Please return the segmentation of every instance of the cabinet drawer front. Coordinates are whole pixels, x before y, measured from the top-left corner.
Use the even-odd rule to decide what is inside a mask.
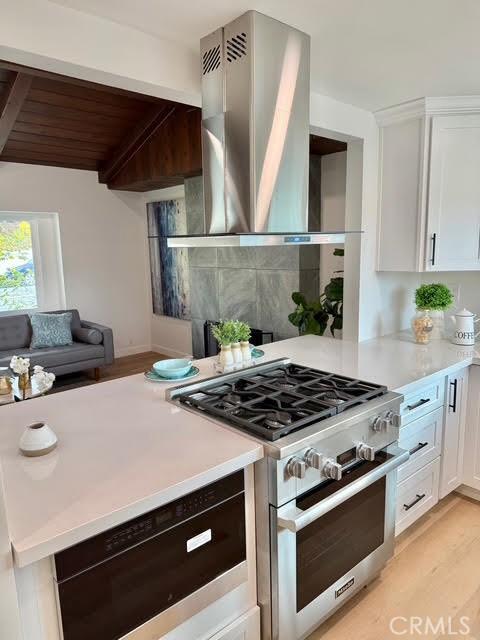
[[[397,489],[396,519],[395,534],[398,535],[435,505],[438,501],[439,479],[440,457],[436,459],[422,468],[403,482],[399,483]]]
[[[443,422],[443,408],[441,407],[407,424],[400,429],[399,442],[399,447],[410,451],[410,459],[398,469],[398,481],[402,482],[426,464],[430,462],[440,455],[441,449]]]
[[[444,402],[444,392],[445,378],[441,378],[424,385],[419,384],[412,392],[406,394],[403,402],[400,408],[400,413],[402,417],[402,424],[406,424],[430,412],[439,407],[443,406]]]

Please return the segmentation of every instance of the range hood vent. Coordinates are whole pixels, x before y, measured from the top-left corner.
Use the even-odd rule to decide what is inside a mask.
[[[308,232],[309,116],[310,88],[310,37],[304,33],[258,12],[249,11],[224,27],[201,39],[202,93],[202,146],[204,197],[204,234],[168,238],[168,247],[257,246],[287,244],[340,243],[344,242],[344,233]]]

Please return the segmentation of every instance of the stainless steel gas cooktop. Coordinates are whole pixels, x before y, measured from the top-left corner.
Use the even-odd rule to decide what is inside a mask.
[[[215,385],[210,379],[207,385],[200,383],[186,388],[176,396],[176,400],[196,410],[212,415],[225,422],[269,441],[275,440],[387,393],[387,387],[287,362],[281,362],[263,370],[249,369],[232,376],[221,376]]]

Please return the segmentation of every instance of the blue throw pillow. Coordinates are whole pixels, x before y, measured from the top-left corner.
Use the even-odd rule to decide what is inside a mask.
[[[72,344],[72,335],[71,328],[72,314],[68,311],[67,313],[57,314],[37,313],[30,316],[32,331],[32,338],[30,346],[31,349],[45,348],[50,347],[63,346]]]

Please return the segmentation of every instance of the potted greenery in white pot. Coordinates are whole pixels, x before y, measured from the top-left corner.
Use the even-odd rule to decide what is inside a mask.
[[[440,283],[424,284],[415,290],[415,301],[417,312],[412,322],[412,326],[417,340],[424,343],[431,339],[440,339],[444,337],[444,311],[450,307],[454,302],[454,298],[452,293],[446,285]],[[420,338],[421,330],[422,326],[426,327],[428,336]]]
[[[232,343],[236,339],[234,322],[230,320],[231,321],[222,321],[218,324],[212,325],[211,330],[213,336],[219,345],[220,347],[220,355],[219,360],[221,368],[225,371],[231,368],[233,368],[234,362],[232,351]]]

